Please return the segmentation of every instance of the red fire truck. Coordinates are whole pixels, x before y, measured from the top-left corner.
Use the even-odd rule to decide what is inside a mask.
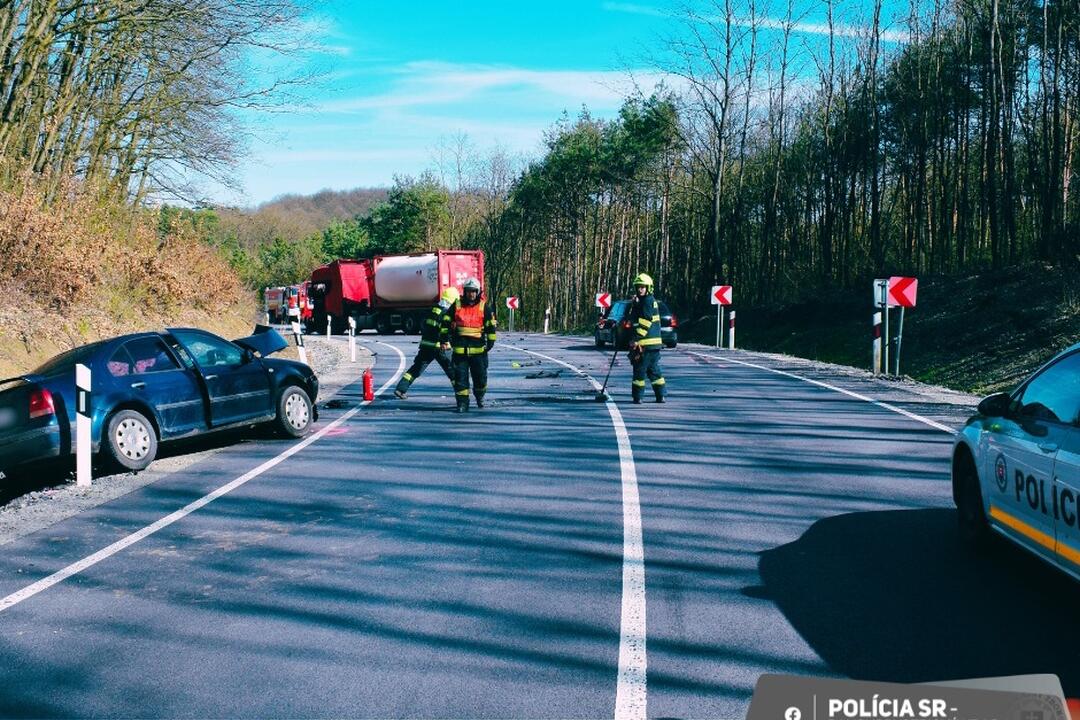
[[[459,250],[440,250],[435,252],[404,255],[378,256],[372,259],[354,260],[336,260],[313,271],[309,285],[313,306],[312,324],[316,332],[325,333],[328,322],[333,333],[346,332],[348,317],[354,317],[358,330],[374,329],[381,334],[390,334],[400,329],[408,334],[418,334],[431,306],[437,302],[442,290],[452,286],[460,290],[467,278],[476,277],[484,281],[484,257],[481,251]]]

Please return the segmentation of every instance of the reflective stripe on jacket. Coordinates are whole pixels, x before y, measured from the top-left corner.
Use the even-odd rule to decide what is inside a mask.
[[[446,313],[450,318],[450,341],[454,347],[455,354],[479,354],[486,352],[488,343],[494,343],[496,339],[496,324],[493,311],[483,299],[471,306],[463,304],[460,300]]]
[[[661,332],[661,318],[657,301],[651,293],[641,297],[635,297],[629,316],[633,333],[631,341],[636,342],[645,350],[659,349],[662,343]]]
[[[449,305],[445,306],[441,303],[434,306],[431,310],[429,316],[425,319],[421,329],[420,347],[436,348],[442,343],[449,341],[449,326],[444,320],[444,315],[448,312]]]

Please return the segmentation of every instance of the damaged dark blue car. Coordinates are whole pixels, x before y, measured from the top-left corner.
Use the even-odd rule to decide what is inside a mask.
[[[269,356],[289,346],[282,336],[269,327],[258,326],[252,336],[232,341],[199,329],[176,329],[127,335],[82,346],[57,356],[27,375],[0,381],[0,472],[8,473],[27,468],[29,464],[74,453],[75,403],[75,365],[89,366],[92,378],[91,406],[93,451],[111,470],[144,470],[156,457],[159,443],[235,427],[269,424],[286,437],[303,437],[317,418],[318,378],[307,364]]]

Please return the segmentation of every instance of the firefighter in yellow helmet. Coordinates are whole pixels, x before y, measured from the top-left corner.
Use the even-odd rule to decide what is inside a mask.
[[[452,373],[458,412],[463,413],[469,410],[470,376],[472,381],[472,390],[478,408],[482,408],[487,387],[488,367],[488,353],[496,341],[496,324],[494,312],[484,299],[478,278],[469,278],[463,285],[461,297],[447,312],[450,330],[449,335],[453,350]]]
[[[661,318],[658,304],[653,295],[653,279],[647,273],[640,273],[633,279],[634,291],[633,303],[627,319],[631,323],[630,350],[630,358],[633,369],[632,398],[635,404],[641,403],[646,383],[646,377],[650,381],[657,403],[665,403],[666,383],[660,364],[660,352],[662,344],[661,331]]]
[[[410,368],[403,375],[393,392],[398,399],[406,399],[409,388],[433,360],[437,362],[447,376],[452,381],[449,338],[449,324],[446,320],[447,314],[458,299],[458,291],[453,287],[448,287],[441,293],[440,300],[431,310],[422,327],[418,351]]]

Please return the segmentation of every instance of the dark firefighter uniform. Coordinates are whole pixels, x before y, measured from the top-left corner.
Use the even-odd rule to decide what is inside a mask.
[[[465,412],[469,409],[470,376],[472,383],[472,390],[478,408],[482,408],[487,387],[488,365],[488,353],[496,341],[496,323],[493,310],[478,291],[474,303],[468,305],[467,294],[463,292],[462,296],[448,312],[450,323],[450,341],[453,347],[452,372],[458,412]],[[466,290],[471,288],[466,282]]]
[[[449,289],[443,293],[441,302],[433,307],[422,326],[418,352],[411,366],[403,375],[395,389],[395,396],[404,400],[412,383],[417,380],[432,361],[437,362],[449,379],[453,380],[449,352],[441,348],[449,342],[450,329],[447,316],[457,297],[457,290]]]
[[[661,319],[658,304],[653,295],[651,278],[646,277],[650,282],[644,284],[648,289],[644,295],[635,293],[628,319],[631,324],[630,343],[636,343],[640,352],[632,353],[633,376],[632,385],[632,398],[635,403],[640,403],[646,384],[646,376],[651,383],[657,402],[663,402],[666,394],[666,384],[660,364],[660,352],[662,344],[661,331]]]

